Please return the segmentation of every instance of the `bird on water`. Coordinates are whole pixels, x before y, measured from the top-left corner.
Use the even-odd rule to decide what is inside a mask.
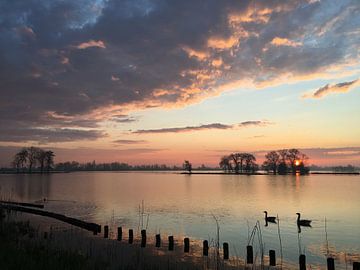
[[[264,211],[265,215],[265,221],[267,222],[276,223],[276,217],[274,216],[268,216],[268,212],[266,211]]]
[[[312,220],[300,219],[301,215],[300,213],[296,213],[297,216],[298,214],[297,221],[297,225],[300,226],[306,226],[311,227],[311,224],[309,224],[313,221]]]

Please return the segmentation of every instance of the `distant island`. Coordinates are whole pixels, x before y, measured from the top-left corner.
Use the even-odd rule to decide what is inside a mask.
[[[309,158],[303,153],[297,149],[284,149],[268,152],[265,156],[265,161],[260,165],[256,164],[256,159],[254,155],[250,153],[234,153],[221,157],[218,167],[207,166],[203,164],[197,167],[193,167],[189,160],[185,160],[182,166],[161,164],[133,165],[122,162],[98,163],[94,160],[90,162],[81,163],[76,161],[70,161],[55,163],[54,159],[56,155],[53,150],[47,150],[37,147],[23,148],[18,152],[14,156],[10,167],[6,167],[0,168],[0,173],[48,173],[65,172],[88,171],[176,171],[190,173],[212,173],[235,174],[278,174],[280,175],[293,174],[305,175],[311,172],[328,173],[358,173],[360,168],[351,165],[343,166],[327,166],[323,167],[315,165],[306,165]]]

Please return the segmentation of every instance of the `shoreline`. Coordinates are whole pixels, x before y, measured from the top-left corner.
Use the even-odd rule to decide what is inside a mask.
[[[190,172],[192,173],[176,170],[123,170],[125,171],[119,170],[90,170],[68,171],[52,171],[44,173],[38,172],[34,172],[30,173],[28,172],[24,172],[2,171],[0,169],[0,174],[19,175],[43,175],[58,174],[67,173],[88,172],[86,173],[93,172],[111,172],[124,173],[128,173],[135,172],[133,173],[144,172],[164,172],[180,174],[189,175],[193,175],[191,174],[198,175],[245,175],[249,176],[254,175],[270,175],[275,176],[294,175],[289,173],[287,174],[276,174],[260,172],[250,173],[243,173],[225,172],[213,171],[215,172],[207,171],[196,171]],[[303,175],[322,175],[320,174],[327,175],[360,175],[360,172],[325,172],[317,171],[315,172],[311,172]]]

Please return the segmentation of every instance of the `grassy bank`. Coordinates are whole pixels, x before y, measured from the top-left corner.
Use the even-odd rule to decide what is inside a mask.
[[[90,260],[84,255],[74,252],[50,247],[43,242],[36,241],[35,238],[38,233],[35,229],[30,226],[29,222],[17,221],[2,221],[0,228],[0,268],[3,269],[55,269],[101,269],[104,265]]]
[[[138,239],[134,239],[134,244],[130,245],[124,241],[120,242],[115,240],[105,239],[100,235],[94,236],[90,233],[84,230],[65,224],[59,223],[59,227],[44,228],[33,222],[33,215],[23,214],[7,214],[7,216],[2,218],[0,226],[0,269],[104,269],[148,269],[152,270],[173,269],[214,269],[215,262],[212,257],[204,258],[195,255],[195,249],[188,255],[184,255],[182,251],[183,247],[179,243],[175,242],[175,250],[171,253],[167,253],[167,245],[157,249],[153,247],[153,243],[149,244],[146,248],[141,248]],[[230,266],[225,269],[235,269]],[[46,219],[43,216],[37,218]]]

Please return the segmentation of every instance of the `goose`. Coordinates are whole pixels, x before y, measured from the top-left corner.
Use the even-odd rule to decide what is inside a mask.
[[[267,222],[276,223],[276,217],[272,216],[268,216],[267,213],[268,215],[267,211],[264,211],[265,215],[265,220],[267,224]]]
[[[297,221],[297,225],[300,226],[306,226],[311,227],[310,223],[313,221],[310,220],[300,219],[300,213],[296,213],[297,216],[298,214]]]

